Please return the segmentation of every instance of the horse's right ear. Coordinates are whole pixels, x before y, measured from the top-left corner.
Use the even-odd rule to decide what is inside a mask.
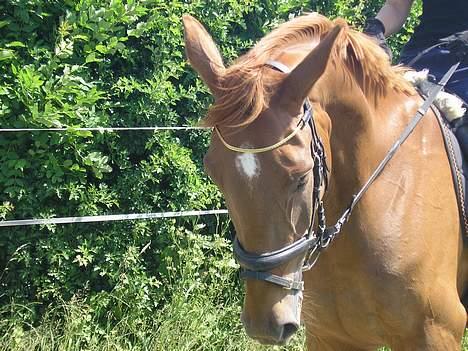
[[[225,68],[220,54],[212,38],[202,25],[202,24],[193,17],[189,15],[184,15],[183,18],[186,55],[193,68],[198,72],[202,79],[212,92],[212,94],[216,96],[218,90],[220,77],[221,77]]]
[[[281,102],[290,108],[295,113],[302,108],[304,100],[309,93],[315,83],[322,75],[325,71],[337,38],[344,28],[344,25],[340,20],[325,36],[315,48],[303,59],[283,81],[280,88]]]

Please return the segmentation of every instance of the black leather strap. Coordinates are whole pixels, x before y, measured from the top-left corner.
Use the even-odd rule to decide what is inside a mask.
[[[302,279],[298,280],[294,280],[286,278],[266,272],[253,271],[249,270],[242,270],[240,276],[244,279],[252,279],[266,281],[273,284],[281,286],[285,289],[289,290],[293,290],[304,291],[304,284]]]
[[[382,172],[399,148],[411,134],[420,121],[425,115],[440,91],[441,91],[456,70],[460,63],[458,62],[451,67],[445,74],[435,88],[432,88],[423,104],[418,110],[413,118],[404,130],[396,142],[392,146],[384,158],[380,163],[360,190],[353,196],[349,206],[344,211],[342,215],[334,226],[328,227],[323,234],[319,233],[318,236],[326,236],[328,241],[331,242],[340,232],[342,227],[349,219],[354,208],[364,194]]]
[[[233,245],[233,251],[235,259],[240,265],[242,267],[248,270],[257,271],[267,271],[277,267],[291,260],[292,259],[304,254],[316,243],[316,239],[304,236],[299,240],[278,250],[273,251],[258,255],[249,253],[244,250],[236,236]]]

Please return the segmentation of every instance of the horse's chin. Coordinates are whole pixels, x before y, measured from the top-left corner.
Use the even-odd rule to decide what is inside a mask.
[[[290,343],[291,337],[288,338],[283,340],[278,340],[263,338],[258,338],[254,337],[253,339],[263,345],[280,346],[285,346]]]
[[[302,292],[297,292],[296,294],[283,296],[280,302],[275,303],[265,310],[259,309],[260,301],[255,300],[254,303],[246,297],[246,301],[244,304],[244,309],[241,315],[241,319],[246,333],[251,339],[255,340],[264,345],[274,345],[283,346],[288,344],[292,337],[296,334],[300,327],[300,321],[302,302]],[[253,310],[248,308],[252,306],[257,307]]]

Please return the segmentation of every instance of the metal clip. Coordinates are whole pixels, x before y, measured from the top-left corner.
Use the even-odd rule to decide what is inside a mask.
[[[321,248],[319,243],[317,241],[317,244],[312,248],[314,249],[310,250],[304,262],[306,263],[302,266],[302,271],[307,271],[314,267],[317,262],[321,252]]]

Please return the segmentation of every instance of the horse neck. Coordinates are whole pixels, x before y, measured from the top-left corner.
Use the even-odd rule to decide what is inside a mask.
[[[330,91],[332,95],[325,98],[324,108],[330,118],[332,127],[329,139],[329,148],[332,159],[329,191],[325,203],[330,217],[329,221],[336,220],[349,204],[352,196],[358,192],[388,151],[390,147],[409,119],[411,113],[407,113],[416,105],[415,97],[409,97],[403,94],[391,91],[385,97],[381,97],[377,103],[369,100],[365,95],[357,82],[345,82],[341,79],[333,78],[324,83],[329,85],[326,89],[322,87],[321,91]],[[405,106],[402,110],[399,106]]]

